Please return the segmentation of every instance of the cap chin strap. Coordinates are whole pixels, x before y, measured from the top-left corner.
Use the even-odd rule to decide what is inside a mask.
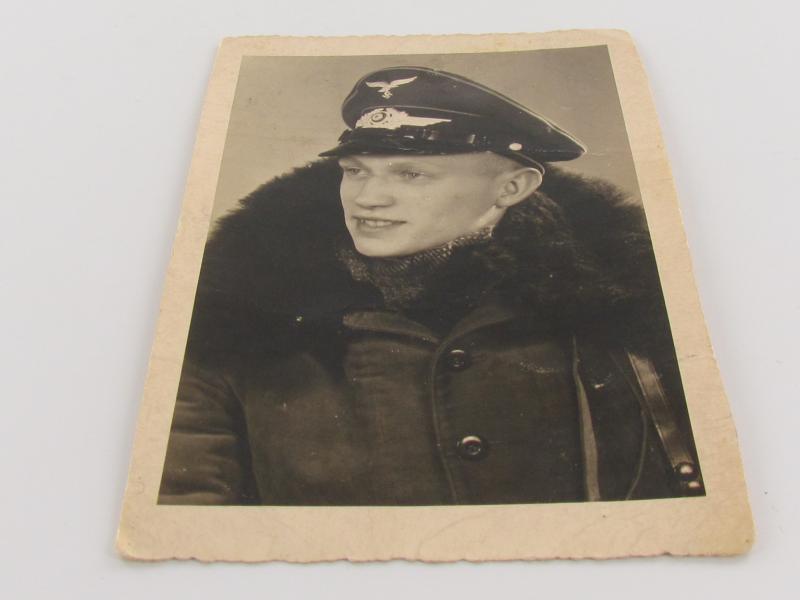
[[[517,137],[501,133],[488,135],[444,128],[402,126],[395,129],[367,128],[348,129],[342,133],[339,139],[340,146],[324,153],[320,156],[339,156],[347,154],[388,154],[393,152],[426,155],[439,155],[489,151],[512,159],[527,166],[532,166],[544,174],[545,170],[542,164],[525,153],[526,147]],[[560,160],[557,154],[548,160]]]

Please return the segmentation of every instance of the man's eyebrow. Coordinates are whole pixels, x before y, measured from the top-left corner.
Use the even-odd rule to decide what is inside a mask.
[[[344,156],[339,159],[339,163],[354,163],[360,166],[364,166],[364,163],[357,158],[353,156]]]
[[[437,166],[430,164],[412,160],[403,160],[391,163],[391,169],[396,170],[406,170],[410,169],[424,172],[427,171],[433,171],[437,170]]]

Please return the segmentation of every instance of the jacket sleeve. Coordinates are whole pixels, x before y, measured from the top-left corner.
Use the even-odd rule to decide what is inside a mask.
[[[180,381],[159,494],[159,504],[208,505],[237,504],[251,504],[256,501],[250,466],[249,447],[241,404],[232,387],[222,375],[209,369],[201,368],[187,361],[184,366]]]

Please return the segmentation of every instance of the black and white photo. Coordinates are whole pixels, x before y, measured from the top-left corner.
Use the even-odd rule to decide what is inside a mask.
[[[697,296],[674,188],[643,69],[628,35],[615,30],[540,34],[382,38],[232,38],[221,45],[200,122],[140,416],[118,542],[123,555],[146,559],[194,557],[204,560],[484,560],[744,552],[752,542],[752,526],[734,430]]]
[[[206,248],[159,499],[164,504],[380,505],[497,504],[659,498],[704,493],[651,244],[641,206],[607,178],[581,175],[580,158],[591,151],[575,134],[498,91],[457,74],[422,66],[391,66],[359,77],[341,105],[345,130],[320,157],[257,188],[218,222]],[[551,65],[608,60],[605,47],[549,51]],[[542,87],[531,74],[532,97],[572,103],[560,86]],[[250,121],[248,135],[260,136],[288,116],[275,111],[268,120]],[[516,80],[541,51],[516,55]],[[334,112],[340,108],[305,102],[293,112]],[[270,77],[270,58],[247,74]],[[283,92],[304,96],[302,79]],[[336,78],[335,62],[319,65]],[[608,123],[587,122],[585,128],[607,128]],[[480,67],[490,73],[493,61],[484,59]],[[623,152],[608,160],[630,160]],[[270,151],[281,153],[279,137]]]

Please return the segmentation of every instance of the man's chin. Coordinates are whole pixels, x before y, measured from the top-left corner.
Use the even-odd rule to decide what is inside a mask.
[[[376,258],[387,258],[405,256],[416,252],[417,250],[401,243],[392,243],[392,241],[387,239],[380,239],[358,236],[352,236],[354,246],[357,252],[365,257]]]
[[[382,247],[376,244],[367,244],[355,243],[355,248],[358,253],[366,257],[373,258],[387,258],[399,256],[405,254],[400,250],[386,247]]]

